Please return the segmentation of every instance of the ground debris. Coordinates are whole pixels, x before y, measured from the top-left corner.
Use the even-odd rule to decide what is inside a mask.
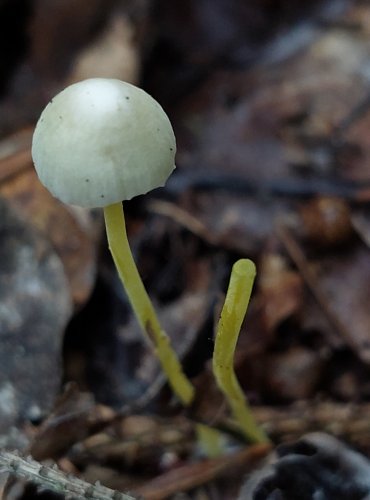
[[[54,463],[52,466],[44,465],[34,460],[30,457],[25,458],[14,452],[0,451],[0,473],[1,481],[4,485],[3,477],[6,476],[5,484],[3,487],[2,498],[5,500],[10,499],[17,500],[12,494],[12,490],[15,486],[16,482],[20,481],[26,489],[28,483],[36,487],[36,492],[49,492],[56,499],[66,500],[83,499],[116,500],[135,500],[133,496],[106,488],[98,483],[94,484],[90,484],[74,476],[64,474]]]

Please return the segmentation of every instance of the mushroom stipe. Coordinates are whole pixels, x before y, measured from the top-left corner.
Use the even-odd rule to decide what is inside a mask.
[[[109,247],[118,272],[129,298],[134,311],[142,329],[147,335],[154,345],[163,370],[167,377],[171,388],[185,406],[190,404],[194,396],[194,387],[183,373],[181,365],[175,352],[172,348],[168,337],[161,327],[152,304],[142,282],[130,250],[126,232],[124,215],[122,204],[118,203],[104,208],[104,213]]]
[[[234,369],[234,354],[242,323],[248,307],[256,272],[256,267],[250,259],[239,259],[233,266],[225,300],[217,327],[213,358],[213,371],[217,384],[227,400],[235,418],[246,438],[251,442],[260,443],[268,442],[268,438],[260,427],[256,424],[245,397],[237,379]]]

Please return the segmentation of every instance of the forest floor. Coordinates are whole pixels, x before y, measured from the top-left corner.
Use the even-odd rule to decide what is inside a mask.
[[[56,498],[120,498],[112,489],[147,499],[269,499],[361,499],[370,494],[370,334],[370,5],[368,1],[191,0],[177,3],[166,0],[27,0],[0,1],[0,236],[0,495],[5,499]],[[72,82],[98,76],[121,79],[141,86],[160,102],[172,121],[177,140],[176,169],[164,188],[125,203],[129,238],[141,276],[186,371],[197,389],[194,403],[185,410],[171,394],[150,346],[141,335],[107,250],[101,211],[67,207],[52,197],[39,183],[31,158],[32,132],[42,109],[55,94]],[[236,372],[256,420],[272,441],[265,444],[248,443],[236,426],[211,371],[214,335],[234,261],[247,257],[257,264],[257,276],[248,313],[240,334],[235,357]],[[218,431],[213,437],[199,437],[200,423]],[[217,444],[217,451],[201,445],[209,439]],[[107,486],[90,491],[88,483]]]

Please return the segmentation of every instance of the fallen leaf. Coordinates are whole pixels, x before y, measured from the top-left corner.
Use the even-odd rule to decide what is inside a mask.
[[[71,316],[71,298],[62,263],[50,245],[47,239],[23,221],[11,208],[7,202],[1,199],[0,204],[1,247],[0,266],[0,392],[0,429],[3,439],[11,425],[18,425],[28,420],[39,420],[49,411],[59,390],[62,372],[62,348],[64,329]]]
[[[0,192],[28,223],[47,235],[63,262],[66,274],[70,283],[72,296],[76,305],[81,306],[87,299],[90,294],[95,281],[96,265],[96,245],[100,230],[99,218],[94,216],[92,212],[69,207],[56,200],[41,184],[34,169],[30,153],[30,145],[28,141],[28,147],[3,158],[0,162]]]

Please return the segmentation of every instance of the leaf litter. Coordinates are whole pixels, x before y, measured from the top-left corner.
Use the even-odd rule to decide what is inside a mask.
[[[363,2],[250,2],[196,2],[180,8],[169,2],[79,2],[71,9],[70,2],[35,2],[34,11],[20,11],[22,26],[28,26],[29,48],[17,54],[6,75],[8,84],[1,96],[0,192],[5,213],[16,214],[9,230],[2,231],[3,248],[15,241],[14,257],[29,248],[33,263],[25,279],[30,287],[48,258],[55,266],[53,277],[41,274],[42,301],[32,294],[32,321],[29,307],[18,302],[14,280],[28,261],[22,258],[12,271],[8,260],[2,259],[5,279],[2,322],[12,309],[20,316],[18,348],[24,350],[20,367],[1,342],[2,394],[9,412],[0,416],[1,431],[16,448],[29,451],[38,460],[54,459],[64,471],[121,490],[130,489],[146,498],[166,498],[182,490],[186,498],[235,498],[244,477],[268,451],[244,446],[209,371],[215,324],[232,263],[240,256],[256,260],[258,272],[252,303],[242,330],[235,359],[237,374],[259,420],[276,444],[299,439],[311,431],[324,431],[345,439],[364,453],[369,453],[368,426],[370,318],[367,288],[369,277],[369,96],[368,88],[369,6]],[[186,413],[171,397],[149,349],[136,334],[137,329],[104,247],[99,215],[67,209],[44,192],[36,181],[29,154],[30,128],[48,98],[71,81],[99,73],[139,82],[161,101],[173,121],[178,141],[177,169],[166,187],[146,200],[140,198],[127,204],[129,235],[143,278],[187,371],[197,385],[197,401]],[[195,436],[197,422],[209,423],[227,434],[229,454],[217,459],[201,457]],[[323,448],[313,450],[314,461],[301,459],[299,444],[283,453],[318,468],[323,487],[331,489],[321,459],[335,444],[322,438]],[[275,475],[285,464],[279,461],[268,487],[286,500],[292,490]],[[62,396],[62,381],[73,383]],[[318,485],[310,477],[306,478],[312,490]],[[39,341],[37,354],[28,346]],[[48,310],[48,324],[39,324]],[[10,378],[17,391],[8,391]],[[57,394],[62,398],[50,411]],[[345,461],[354,459],[344,451]]]

